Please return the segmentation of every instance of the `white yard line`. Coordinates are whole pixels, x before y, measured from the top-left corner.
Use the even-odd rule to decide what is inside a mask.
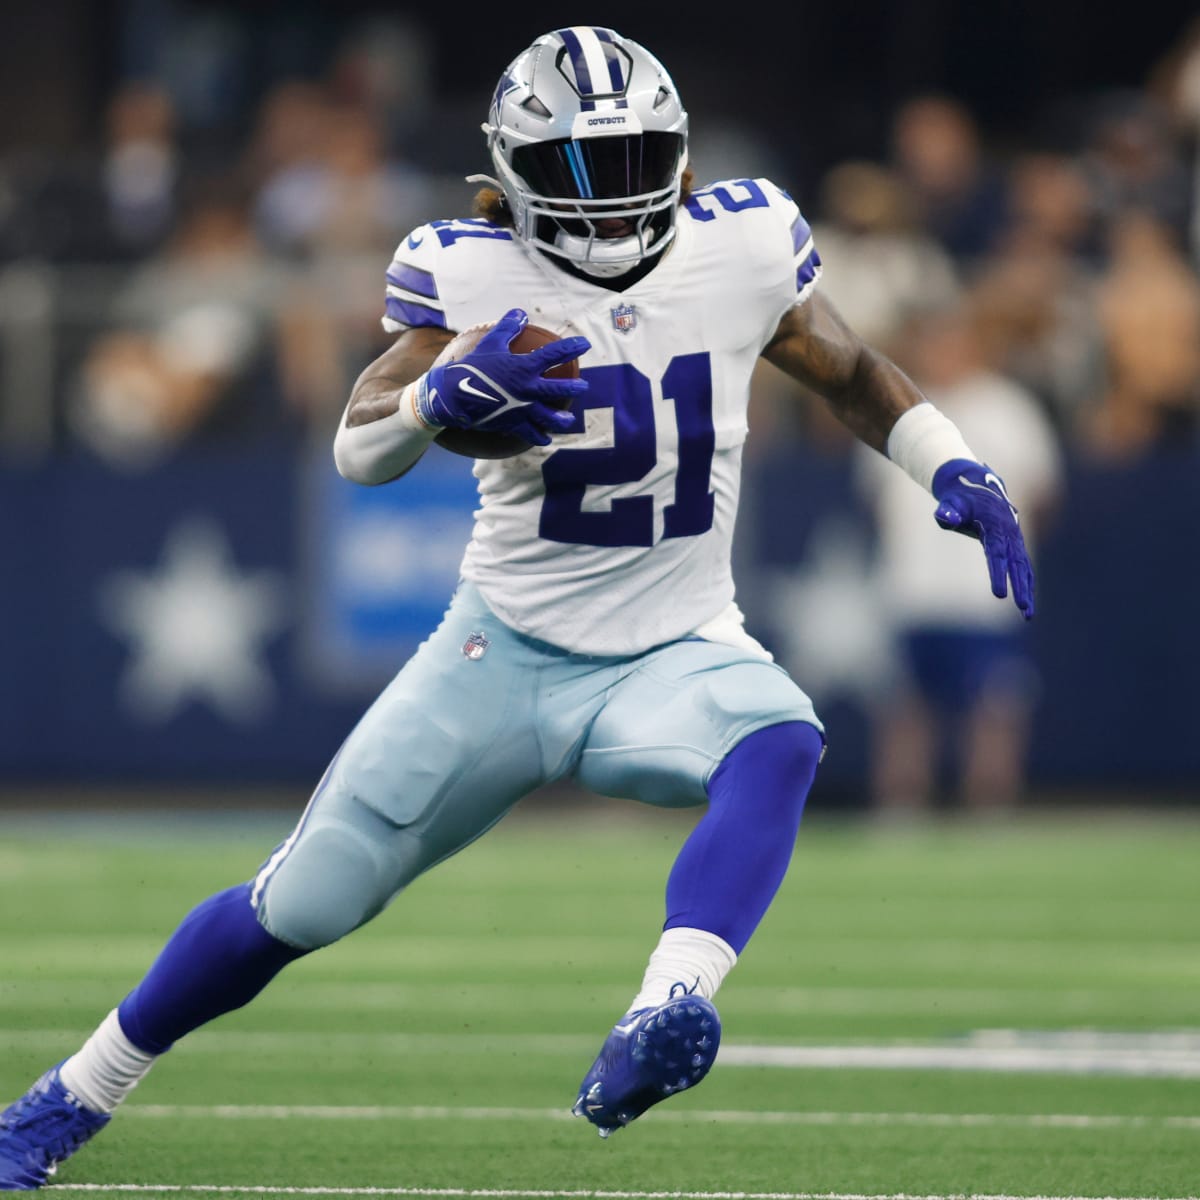
[[[1050,1128],[1110,1130],[1147,1128],[1200,1130],[1200,1116],[1184,1115],[928,1113],[924,1112],[873,1112],[698,1110],[680,1111],[657,1109],[653,1119],[657,1122],[816,1126],[893,1126]],[[124,1116],[154,1119],[238,1119],[395,1120],[557,1121],[578,1119],[567,1109],[505,1106],[421,1106],[237,1105],[175,1105],[129,1104],[121,1110]]]
[[[1098,1045],[1093,1047],[1029,1042],[991,1046],[966,1042],[955,1044],[834,1046],[722,1045],[718,1060],[722,1067],[913,1069],[1020,1073],[1095,1074],[1165,1078],[1200,1078],[1200,1053],[1148,1046],[1144,1048]]]
[[[883,1194],[791,1192],[676,1191],[510,1189],[390,1187],[278,1186],[108,1184],[58,1184],[45,1187],[44,1191],[64,1191],[135,1193],[211,1193],[218,1194],[448,1197],[551,1200],[1161,1200],[1145,1197],[1020,1196],[1004,1194],[946,1194],[922,1195],[901,1193]],[[1194,1196],[1170,1198],[1166,1200],[1200,1200]]]

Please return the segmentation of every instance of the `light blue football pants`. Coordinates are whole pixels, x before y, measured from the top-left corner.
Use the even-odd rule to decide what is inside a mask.
[[[278,939],[305,950],[330,944],[371,918],[418,875],[479,837],[523,797],[548,782],[569,777],[595,793],[668,806],[701,804],[710,775],[739,740],[762,727],[799,720],[821,728],[809,699],[780,667],[738,649],[697,639],[680,640],[630,658],[577,655],[514,632],[492,613],[473,584],[462,583],[441,623],[362,717],[329,766],[296,829],[262,867],[252,894],[263,926]]]

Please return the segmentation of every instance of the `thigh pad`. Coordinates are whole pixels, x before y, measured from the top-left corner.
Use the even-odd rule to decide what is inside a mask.
[[[788,721],[804,721],[824,732],[809,698],[781,667],[737,648],[691,638],[656,650],[612,689],[585,742],[575,777],[586,787],[603,795],[625,797],[665,806],[697,804],[705,801],[708,778],[726,754],[744,737],[758,729]]]

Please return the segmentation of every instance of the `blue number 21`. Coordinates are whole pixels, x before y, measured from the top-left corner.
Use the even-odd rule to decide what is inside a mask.
[[[583,369],[590,386],[575,414],[576,424],[570,432],[584,432],[584,410],[605,407],[613,409],[613,446],[593,449],[560,449],[543,463],[545,495],[539,526],[540,536],[553,541],[605,547],[653,545],[654,496],[645,494],[615,498],[607,511],[583,511],[586,486],[635,483],[651,472],[658,460],[652,390],[649,379],[629,363]],[[707,352],[673,358],[662,378],[663,395],[673,403],[678,434],[678,456],[674,500],[664,508],[664,539],[700,535],[712,527],[715,497],[709,489],[714,443],[711,369]]]

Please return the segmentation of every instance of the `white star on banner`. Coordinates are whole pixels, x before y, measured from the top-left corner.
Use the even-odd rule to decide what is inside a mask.
[[[100,603],[105,623],[130,645],[131,658],[118,687],[121,701],[144,722],[162,724],[180,712],[189,701],[205,702],[233,723],[248,724],[261,717],[272,703],[276,688],[264,658],[264,645],[286,625],[285,579],[280,572],[268,569],[239,571],[233,561],[229,541],[217,523],[208,518],[191,518],[175,526],[168,535],[159,564],[149,571],[116,571],[101,587]]]

